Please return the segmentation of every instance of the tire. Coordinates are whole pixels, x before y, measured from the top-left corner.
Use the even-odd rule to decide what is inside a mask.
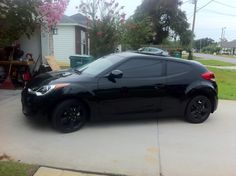
[[[53,112],[51,122],[54,128],[59,131],[63,133],[68,133],[73,132],[78,130],[85,124],[88,114],[88,112],[86,108],[82,103],[77,100],[69,99],[71,100],[66,100],[62,102],[57,106]]]
[[[211,112],[211,101],[205,96],[200,95],[202,96],[197,96],[192,98],[189,102],[186,109],[185,114],[185,120],[191,123],[201,123],[208,119],[209,116]]]

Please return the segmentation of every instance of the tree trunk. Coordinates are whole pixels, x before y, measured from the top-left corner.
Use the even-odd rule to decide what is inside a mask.
[[[49,32],[49,54],[50,56],[54,56],[54,50],[53,37],[52,29],[50,29]]]

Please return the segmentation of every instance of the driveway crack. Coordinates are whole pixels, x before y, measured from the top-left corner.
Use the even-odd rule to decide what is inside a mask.
[[[158,161],[159,160],[158,164],[159,170],[159,176],[164,176],[162,170],[161,154],[161,148],[160,141],[160,137],[159,133],[160,135],[159,131],[160,133],[159,125],[159,121],[157,118],[157,146],[159,150],[158,155],[157,153],[158,157]]]

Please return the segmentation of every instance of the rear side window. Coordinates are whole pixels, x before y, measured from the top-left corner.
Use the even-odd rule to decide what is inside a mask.
[[[177,62],[168,61],[167,64],[167,75],[173,75],[185,73],[190,72],[191,68],[188,64],[181,63]]]
[[[159,60],[155,59],[143,58],[134,58],[136,59],[131,59],[119,66],[117,69],[122,71],[123,73],[123,77],[126,78],[144,78],[157,77],[162,76],[163,64],[163,62]]]

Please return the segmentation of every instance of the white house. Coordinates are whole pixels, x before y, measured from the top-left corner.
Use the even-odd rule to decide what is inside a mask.
[[[227,54],[236,55],[236,40],[232,40],[234,41],[231,41],[227,42],[229,41],[221,42],[220,45],[222,47],[221,54]]]
[[[86,17],[78,13],[72,16],[63,16],[59,24],[54,28],[53,43],[53,47],[48,46],[50,45],[49,37],[49,33],[46,31],[38,29],[29,39],[25,36],[20,39],[21,49],[26,53],[31,53],[36,61],[37,58],[42,56],[42,58],[45,56],[51,55],[52,52],[58,61],[69,62],[69,56],[77,54],[90,54],[90,42],[87,31],[88,27],[88,21]],[[51,47],[54,51],[50,51]]]

